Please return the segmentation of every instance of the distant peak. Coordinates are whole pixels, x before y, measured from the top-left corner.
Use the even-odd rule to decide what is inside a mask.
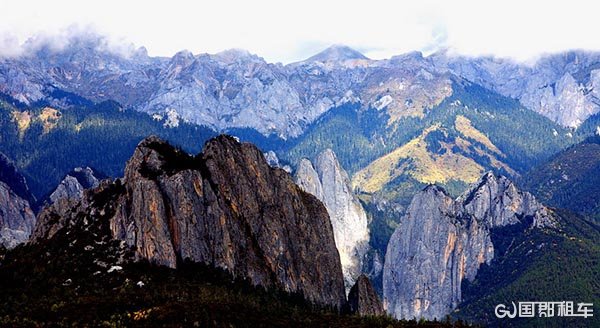
[[[172,57],[175,58],[186,58],[193,59],[194,57],[193,53],[190,51],[186,49],[178,52]]]
[[[361,53],[347,46],[343,45],[333,45],[328,48],[317,54],[307,59],[306,61],[311,62],[317,62],[340,61],[350,60],[365,59],[370,59]]]
[[[229,56],[242,57],[251,56],[250,52],[244,49],[236,48],[232,48],[230,49],[224,50],[215,54],[215,56]]]
[[[233,49],[228,49],[217,53],[212,56],[217,60],[226,63],[232,63],[237,61],[241,59],[247,59],[258,58],[257,56],[252,54],[248,51],[244,49],[232,48]]]
[[[317,156],[316,161],[319,162],[327,162],[334,163],[338,164],[338,160],[336,155],[332,149],[328,148],[324,150]]]

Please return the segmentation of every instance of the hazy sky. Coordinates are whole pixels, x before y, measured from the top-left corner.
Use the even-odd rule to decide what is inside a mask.
[[[61,0],[45,1],[17,0],[0,0],[0,52],[9,53],[32,35],[61,35],[68,26],[95,30],[110,37],[115,42],[132,42],[137,46],[145,46],[151,55],[170,56],[184,48],[196,53],[212,53],[231,48],[244,48],[273,62],[289,62],[303,59],[332,44],[346,44],[361,51],[371,58],[383,58],[413,50],[419,50],[428,53],[440,48],[448,48],[455,52],[470,55],[490,54],[527,60],[542,53],[573,49],[600,50],[600,21],[594,1],[571,0],[567,1],[533,1],[521,0],[467,1],[391,1],[373,0],[351,1],[345,0],[256,1],[186,1],[182,0],[160,1],[130,1],[126,0],[78,1]]]

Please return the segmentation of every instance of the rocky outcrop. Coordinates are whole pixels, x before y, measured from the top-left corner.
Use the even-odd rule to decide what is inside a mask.
[[[490,235],[493,228],[520,224],[525,229],[545,228],[555,226],[556,220],[551,212],[541,205],[529,194],[518,191],[514,184],[504,177],[497,177],[487,172],[473,188],[455,200],[450,197],[441,187],[429,186],[414,197],[405,215],[390,240],[387,250],[383,278],[384,302],[387,312],[397,318],[412,319],[410,318],[442,319],[454,309],[461,300],[461,284],[464,278],[472,282],[480,266],[485,263],[489,264],[494,257],[494,246]]]
[[[351,312],[362,316],[379,316],[384,314],[383,306],[372,285],[368,277],[364,275],[360,275],[354,285],[350,290],[348,301],[349,307]]]
[[[28,240],[35,224],[35,215],[31,208],[29,202],[15,194],[8,185],[0,181],[0,246],[8,248],[12,248]]]
[[[299,164],[295,176],[296,183],[304,190],[315,196],[325,204],[332,224],[337,248],[340,254],[346,289],[350,289],[362,271],[363,263],[368,250],[369,234],[367,216],[359,201],[353,193],[347,173],[341,166],[332,150],[328,149],[317,156],[314,167],[308,159],[302,159]]]
[[[54,191],[50,194],[49,199],[52,204],[62,198],[70,198],[79,199],[83,196],[83,192],[85,189],[94,188],[99,185],[99,180],[96,176],[94,170],[88,167],[82,168],[83,167],[78,167],[66,175],[64,178]]]
[[[19,244],[27,241],[32,231],[35,224],[35,216],[30,204],[34,199],[29,190],[25,179],[18,171],[14,164],[4,155],[0,153],[0,246],[8,248],[13,248]]]
[[[319,200],[299,188],[285,171],[269,167],[262,153],[253,145],[237,142],[233,137],[221,136],[207,142],[203,152],[194,157],[188,155],[155,137],[147,138],[139,144],[125,169],[125,177],[88,193],[71,207],[53,205],[42,212],[34,238],[51,238],[52,234],[82,217],[91,220],[96,217],[107,218],[111,237],[122,241],[134,249],[135,257],[174,268],[183,260],[203,263],[224,269],[257,285],[301,293],[309,300],[319,304],[341,307],[345,302],[344,285],[339,255],[336,249],[332,227],[325,208]],[[107,190],[113,190],[106,196],[100,195]]]
[[[274,151],[269,151],[263,154],[265,158],[265,159],[270,166],[276,168],[280,168],[289,173],[293,172],[292,171],[291,167],[289,165],[285,165],[281,163],[280,163],[279,159]]]

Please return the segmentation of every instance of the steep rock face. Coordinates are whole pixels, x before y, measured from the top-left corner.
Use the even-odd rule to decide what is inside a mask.
[[[362,206],[352,191],[349,178],[346,172],[339,163],[332,149],[327,149],[317,156],[314,167],[310,161],[306,159],[301,160],[295,175],[296,183],[304,190],[315,196],[325,204],[333,227],[336,245],[340,254],[346,288],[348,291],[361,273],[366,255],[369,249],[369,233],[367,216]]]
[[[35,224],[35,216],[30,206],[30,201],[34,200],[27,186],[26,180],[18,171],[12,162],[4,155],[0,153],[0,246],[8,248],[12,248],[28,240]]]
[[[383,306],[372,285],[368,277],[364,275],[360,275],[355,284],[350,290],[348,301],[351,312],[363,316],[368,316],[383,315],[384,311]]]
[[[12,248],[23,242],[27,241],[32,231],[35,224],[35,216],[30,206],[29,202],[23,199],[13,192],[8,185],[0,181],[0,246],[8,248]]]
[[[62,198],[71,198],[78,199],[82,198],[84,189],[94,188],[99,185],[99,180],[95,175],[94,170],[88,167],[82,168],[83,167],[78,167],[68,174],[65,177],[53,192],[49,195],[50,202],[54,203]]]
[[[232,50],[212,55],[203,55],[195,56],[188,52],[180,52],[174,56],[158,76],[158,87],[138,109],[145,112],[158,113],[174,108],[179,115],[184,120],[212,127],[218,130],[235,127],[251,127],[266,135],[275,134],[282,136],[296,136],[301,132],[302,127],[321,113],[317,112],[313,114],[309,111],[305,111],[298,92],[290,85],[281,66],[269,64],[257,56],[241,51]]]
[[[473,280],[481,264],[485,263],[489,264],[494,257],[494,247],[490,235],[491,229],[508,225],[520,224],[527,228],[542,228],[554,226],[556,221],[552,214],[529,194],[520,192],[506,177],[497,177],[490,173],[486,173],[475,186],[454,201],[441,187],[429,186],[414,197],[405,215],[389,241],[383,275],[384,303],[388,312],[397,318],[412,318],[441,319],[457,306],[461,299],[461,283],[463,279]]]
[[[498,227],[519,223],[522,221],[522,217],[531,217],[533,220],[531,226],[538,227],[553,226],[554,222],[547,208],[538,202],[533,195],[527,192],[522,192],[507,178],[503,176],[496,177],[493,173],[487,172],[472,189],[459,197],[457,201],[461,203],[464,208],[461,212],[479,219],[483,219],[483,223],[489,228]]]
[[[96,212],[109,217],[112,237],[124,241],[126,245],[134,246],[135,257],[171,267],[177,267],[179,261],[188,260],[204,263],[228,270],[235,275],[249,279],[253,284],[279,288],[291,292],[299,292],[312,302],[340,307],[345,303],[343,279],[339,256],[335,246],[333,231],[324,206],[314,197],[302,191],[285,171],[269,167],[260,150],[249,144],[241,144],[231,137],[222,136],[208,141],[202,154],[192,157],[151,136],[141,142],[126,167],[124,179],[115,181],[113,189],[120,190],[115,200],[99,205],[98,200],[106,197],[85,197],[76,203],[72,200],[72,207],[54,205],[43,212],[35,234],[36,238],[49,238],[56,229],[68,226],[72,216],[92,217]]]
[[[35,198],[32,194],[29,188],[26,180],[24,176],[20,173],[18,169],[12,161],[6,156],[0,152],[0,181],[4,182],[15,194],[22,198],[31,203],[35,202]]]

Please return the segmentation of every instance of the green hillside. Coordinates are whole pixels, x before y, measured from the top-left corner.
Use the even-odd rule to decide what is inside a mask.
[[[531,170],[522,180],[523,187],[532,192],[540,200],[549,205],[570,210],[600,221],[600,136],[594,136],[557,154],[547,162]]]
[[[150,135],[155,134],[190,152],[196,153],[201,149],[205,141],[216,134],[213,130],[181,122],[178,128],[163,127],[163,122],[154,120],[146,114],[133,111],[123,110],[116,102],[106,102],[94,105],[88,103],[65,110],[59,110],[43,105],[29,107],[0,100],[0,151],[13,160],[26,177],[30,187],[38,199],[52,190],[69,171],[78,166],[90,166],[102,173],[113,177],[122,176],[125,163],[132,153],[139,141]]]
[[[495,245],[500,245],[490,266],[484,266],[478,273],[474,282],[463,285],[463,301],[452,316],[493,326],[546,327],[600,327],[600,319],[597,315],[600,298],[600,283],[597,279],[600,275],[600,227],[564,211],[559,211],[562,221],[559,231],[550,230],[544,231],[535,229],[522,234],[514,234],[515,227],[505,228],[493,231],[492,238]],[[497,319],[494,314],[494,309],[497,304],[510,304],[515,301],[566,301],[594,303],[594,318],[547,318]]]
[[[299,138],[290,142],[284,148],[279,150],[280,156],[295,164],[301,157],[311,157],[326,148],[332,148],[336,153],[342,165],[354,178],[355,186],[369,193],[392,189],[387,187],[394,184],[394,180],[402,176],[407,176],[422,183],[448,184],[452,181],[467,184],[475,181],[484,171],[491,170],[514,177],[527,171],[569,145],[573,138],[567,137],[568,131],[542,116],[524,108],[515,101],[497,94],[477,85],[462,81],[454,81],[452,95],[433,108],[427,109],[423,117],[407,117],[396,120],[390,125],[388,113],[371,108],[363,110],[359,104],[348,104],[330,111],[317,121]]]

